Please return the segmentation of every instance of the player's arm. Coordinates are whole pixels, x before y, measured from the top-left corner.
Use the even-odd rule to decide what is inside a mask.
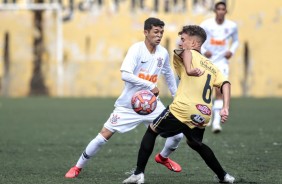
[[[139,47],[136,47],[139,45],[134,45],[130,47],[125,57],[120,70],[122,75],[122,77],[121,75],[123,81],[130,83],[135,86],[140,88],[152,90],[157,86],[153,82],[143,79],[142,79],[137,76],[133,74],[138,62],[139,58],[138,58],[140,54],[139,53]]]
[[[222,123],[226,122],[228,119],[229,114],[229,110],[231,94],[231,86],[229,82],[227,81],[226,81],[222,84],[221,89],[221,91],[223,95],[223,107],[220,112],[221,120]]]
[[[203,75],[205,71],[202,71],[198,68],[192,68],[192,54],[190,50],[185,49],[183,53],[182,52],[182,57],[185,68],[185,70],[188,76],[198,76],[196,77]]]
[[[234,31],[232,35],[232,42],[230,48],[230,50],[226,53],[225,57],[228,59],[232,57],[237,49],[239,45],[238,32],[237,26],[235,26],[234,29]]]
[[[135,86],[138,87],[147,89],[152,90],[157,87],[156,86],[154,83],[153,83],[147,80],[142,79],[132,73],[131,73],[127,71],[123,71],[122,69],[121,73],[122,71],[122,80],[126,82],[130,83]]]

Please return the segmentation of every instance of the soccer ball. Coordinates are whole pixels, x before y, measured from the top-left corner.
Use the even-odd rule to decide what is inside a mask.
[[[157,105],[157,101],[156,96],[150,91],[146,90],[142,90],[137,92],[133,95],[133,96],[131,100],[132,107],[135,112],[141,115],[147,115],[151,113],[156,109]]]

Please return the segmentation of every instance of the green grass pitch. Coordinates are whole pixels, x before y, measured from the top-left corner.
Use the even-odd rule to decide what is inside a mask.
[[[83,184],[109,184],[120,183],[127,177],[126,173],[135,167],[139,144],[146,128],[142,124],[134,130],[124,134],[115,134],[112,138],[89,163],[77,179],[65,179],[64,175],[70,167],[74,165],[87,144],[95,137],[112,111],[115,99],[111,98],[58,98],[35,97],[31,98],[0,98],[0,183],[7,184]],[[236,183],[259,184],[282,184],[282,99],[276,98],[263,99],[245,98],[233,98],[231,102],[230,119],[223,127],[223,132],[217,135],[212,134],[209,126],[206,130],[204,142],[212,148],[225,169],[237,179]],[[183,139],[178,149],[170,157],[182,165],[183,169],[182,173],[174,173],[153,161],[154,155],[162,149],[165,140],[158,137],[153,154],[149,161],[145,175],[146,182],[150,184],[182,184],[186,183],[197,184],[214,183],[212,171],[208,168],[198,154],[189,148]],[[162,99],[165,104],[169,103],[171,99]]]

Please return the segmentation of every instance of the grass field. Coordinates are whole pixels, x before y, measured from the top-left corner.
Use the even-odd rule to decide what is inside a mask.
[[[108,184],[121,183],[128,175],[124,174],[135,166],[139,144],[145,130],[145,126],[141,125],[136,129],[126,134],[116,134],[89,163],[77,179],[65,179],[64,175],[69,168],[73,166],[89,141],[96,136],[113,108],[114,99],[82,98],[65,98],[61,99],[57,98],[33,97],[35,98],[18,98],[14,99],[0,98],[0,184],[70,184],[74,183],[79,184]],[[207,128],[204,140],[213,150],[225,169],[236,177],[238,183],[260,184],[258,183],[277,184],[282,183],[282,99],[269,99],[236,98],[232,99],[230,121],[223,126],[224,130],[219,136],[212,134],[210,128]],[[178,149],[171,157],[182,165],[183,169],[182,173],[174,173],[154,162],[153,157],[150,158],[145,177],[147,183],[154,184],[199,184],[214,183],[212,171],[208,168],[197,153],[187,147],[183,139]],[[164,141],[162,138],[158,138],[153,155],[162,149]],[[169,99],[163,99],[165,104],[169,104]]]

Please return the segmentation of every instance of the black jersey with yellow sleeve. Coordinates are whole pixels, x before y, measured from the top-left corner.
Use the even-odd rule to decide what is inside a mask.
[[[181,59],[180,55],[183,50],[175,50],[174,52],[173,63],[175,71],[178,76],[180,80],[176,94],[174,99],[172,103],[169,107],[171,113],[179,120],[183,123],[187,124],[190,128],[199,127],[205,127],[209,121],[211,116],[212,96],[212,88],[217,87],[221,88],[223,83],[228,81],[215,65],[205,57],[195,50],[191,50],[192,55],[192,59],[191,68],[198,68],[205,71],[203,75],[199,77],[192,76],[188,76],[185,70],[182,58]]]

